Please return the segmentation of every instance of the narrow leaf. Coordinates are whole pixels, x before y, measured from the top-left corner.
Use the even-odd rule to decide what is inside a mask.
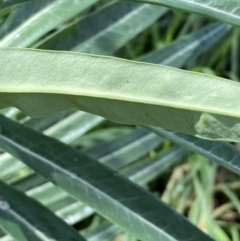
[[[99,0],[77,0],[73,1],[65,0],[55,1],[52,4],[48,5],[39,12],[38,12],[31,17],[21,25],[9,34],[3,38],[0,42],[0,47],[27,47],[32,44],[41,37],[43,36],[51,30],[78,14],[85,9],[98,1]]]
[[[192,13],[196,13],[228,23],[234,25],[240,26],[240,3],[236,0],[219,0],[215,1],[207,0],[128,0],[130,1],[137,2],[146,3],[164,6],[185,11]]]
[[[147,4],[132,3],[126,2],[115,2],[106,6],[82,19],[74,21],[70,26],[67,26],[51,36],[44,40],[40,44],[33,46],[41,49],[64,50],[70,50],[88,53],[110,55],[123,46],[130,40],[149,26],[165,13],[166,13],[167,9],[162,7],[158,7]]]
[[[35,14],[35,13],[39,11],[45,7],[49,4],[57,0],[42,0],[40,1],[28,1],[18,5],[14,7],[9,15],[8,19],[6,20],[4,24],[0,29],[0,37],[1,39],[18,27],[25,21]]]
[[[205,138],[223,140],[239,141],[240,131],[239,125],[240,107],[237,103],[240,84],[236,82],[208,75],[185,71],[164,66],[135,62],[109,57],[104,57],[68,52],[58,52],[7,48],[0,50],[0,66],[4,66],[0,73],[0,108],[15,106],[30,116],[37,117],[47,115],[67,109],[80,109],[106,118],[116,122],[135,125],[152,125],[179,131]],[[21,62],[17,61],[21,55]]]
[[[13,184],[16,188],[27,193],[28,195],[37,199],[43,204],[46,205],[60,217],[63,219],[69,224],[73,225],[94,213],[94,210],[80,203],[69,197],[69,195],[59,187],[56,186],[51,183],[46,183],[46,180],[41,176],[36,174],[27,178],[17,181],[19,182]],[[92,148],[85,153],[94,157],[106,165],[110,166],[115,169],[121,168],[135,161],[140,157],[147,154],[151,150],[157,147],[162,143],[163,139],[158,136],[143,129],[135,130],[132,134],[127,135],[107,144],[102,145],[96,148]],[[172,152],[159,155],[153,159],[146,160],[147,164],[139,165],[136,169],[135,166],[130,174],[130,172],[126,174],[129,178],[135,181],[139,181],[138,183],[142,185],[147,183],[149,178],[153,178],[162,173],[166,168],[180,159],[185,152],[181,150],[176,150]]]
[[[81,112],[77,112],[71,115],[70,115],[44,131],[44,134],[57,138],[61,141],[68,144],[74,140],[80,137],[92,128],[103,121],[104,119],[98,116],[95,116],[87,113]],[[2,154],[4,155],[0,155],[0,163],[1,167],[0,172],[0,178],[8,181],[10,177],[19,176],[15,173],[21,173],[25,168],[25,172],[28,168],[26,165],[18,160],[7,153]],[[30,175],[32,172],[27,173]],[[52,120],[50,117],[50,121]]]
[[[236,173],[240,174],[240,150],[236,148],[232,145],[228,143],[224,142],[203,140],[199,138],[181,133],[166,130],[159,128],[149,126],[145,128],[159,135],[172,141],[177,144],[183,146],[192,151],[200,154],[213,161],[214,161]]]
[[[29,1],[32,1],[30,0],[10,0],[6,1],[2,3],[0,3],[0,10],[3,9],[5,9],[13,6],[17,4]]]
[[[175,164],[180,161],[182,157],[184,157],[187,153],[186,149],[179,147],[174,147],[167,150],[169,151],[164,151],[160,153],[155,157],[145,162],[140,165],[129,171],[128,171],[126,175],[132,180],[137,183],[143,185],[147,183],[168,170],[174,164]]]
[[[187,36],[176,41],[164,48],[150,53],[146,55],[139,58],[138,61],[141,61],[153,63],[158,63],[174,67],[181,68],[183,67],[191,61],[196,59],[196,58],[207,50],[215,43],[225,34],[226,34],[229,28],[226,24],[220,23],[212,23],[195,32],[194,32]]]
[[[41,131],[45,131],[47,129],[51,129],[49,128],[60,122],[75,112],[73,111],[65,111],[63,112],[58,113],[54,115],[53,115],[43,118],[30,118],[30,119],[23,122],[24,126],[25,125],[41,132]]]
[[[66,224],[60,219],[58,218],[51,212],[34,200],[27,197],[19,191],[15,190],[1,181],[0,182],[0,224],[5,230],[7,232],[17,240],[20,241],[42,241],[63,240],[84,241],[85,239],[80,236],[77,231],[72,228]]]
[[[213,240],[201,232],[184,218],[171,209],[157,198],[134,184],[114,171],[109,169],[93,159],[82,154],[77,150],[36,132],[1,116],[0,121],[2,128],[2,132],[0,136],[0,146],[4,149],[23,161],[32,168],[57,184],[76,198],[88,205],[110,220],[116,223],[124,229],[133,234],[138,238],[146,241],[159,240],[173,241],[190,239],[193,241],[198,241],[203,240],[207,241]]]
[[[163,141],[163,139],[153,133],[150,133],[144,129],[140,129],[130,134],[113,141],[88,150],[88,151],[83,153],[89,155],[89,156],[99,160],[102,163],[116,170],[125,167],[145,155],[151,150],[159,146]],[[28,177],[20,180],[20,185],[17,183],[12,184],[22,191],[26,191],[26,184],[30,185],[29,182],[37,184],[29,190],[27,192],[28,195],[38,200],[45,205],[50,205],[51,203],[58,202],[62,199],[66,197],[66,192],[62,191],[59,187],[54,186],[52,183],[48,183],[41,178],[41,176],[35,175],[35,179],[34,177],[29,180]],[[156,162],[160,159],[164,159],[162,165],[163,167],[164,160],[167,158],[168,162],[167,166],[176,161],[176,158],[180,158],[182,152],[178,152],[177,156],[173,150],[172,155],[167,156],[164,152],[160,157],[158,156],[155,158]],[[148,177],[152,177],[156,172],[161,173],[157,167],[158,163],[155,168]],[[133,173],[140,172],[141,167],[141,166]],[[146,177],[141,180],[146,183]],[[144,176],[144,174],[139,173],[138,176]],[[144,172],[149,171],[150,166]],[[153,164],[149,160],[149,164]],[[165,169],[162,167],[162,171]]]

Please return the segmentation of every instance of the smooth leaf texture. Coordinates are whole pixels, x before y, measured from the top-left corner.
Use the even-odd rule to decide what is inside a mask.
[[[138,58],[138,61],[142,61],[152,63],[158,63],[174,67],[181,68],[188,64],[191,61],[196,59],[196,58],[207,50],[223,36],[226,34],[229,29],[227,25],[222,23],[212,23],[204,27],[197,31],[176,41],[162,49],[152,52],[142,57]]]
[[[145,241],[160,240],[166,241],[187,240],[198,241],[203,240],[207,241],[213,240],[201,232],[184,218],[168,207],[154,196],[135,185],[119,174],[107,168],[93,159],[80,153],[80,152],[53,139],[44,136],[34,131],[1,116],[0,119],[2,130],[0,137],[0,146],[52,181],[60,186],[75,197],[90,206],[104,216],[119,225],[124,229]]]
[[[90,230],[83,230],[82,235],[84,237],[89,241],[108,241],[113,239],[118,235],[122,233],[122,229],[121,231],[118,226],[109,223],[109,222],[105,222],[101,224],[95,229],[93,231],[91,227],[90,226]],[[13,240],[10,236],[6,236],[2,238],[0,238],[0,241],[15,241],[17,240]]]
[[[181,160],[188,152],[184,148],[175,146],[175,147],[168,149],[170,150],[164,151],[162,152],[155,157],[141,164],[127,172],[126,174],[129,178],[130,179],[139,184],[144,185],[165,172],[172,166]]]
[[[80,137],[92,128],[103,121],[103,118],[86,113],[82,112],[77,112],[60,121],[54,125],[45,130],[44,134],[57,138],[61,141],[65,143],[70,144],[74,140]],[[21,162],[7,153],[0,156],[0,166],[1,164],[0,176],[2,179],[7,180],[11,177],[15,177],[16,173],[20,173],[23,170],[29,169]],[[60,115],[61,117],[61,112]]]
[[[153,23],[167,11],[167,8],[153,6],[148,4],[143,4],[127,2],[115,2],[108,5],[82,19],[76,21],[50,36],[34,46],[41,49],[62,50],[69,50],[95,54],[111,55],[123,46],[130,40]]]
[[[148,55],[141,58],[142,61],[147,61],[155,63],[158,63],[167,59],[164,63],[172,66],[179,67],[186,65],[188,61],[195,58],[216,41],[227,31],[226,25],[217,23],[213,23],[199,31],[188,36],[182,40],[174,42],[174,43],[161,50],[156,51]],[[100,120],[102,118],[85,113],[76,113],[61,121],[47,130],[45,134],[55,137],[59,137],[61,141],[66,140],[72,141],[75,138],[80,137],[79,133],[83,133]],[[0,175],[2,177],[9,177],[15,175],[15,173],[20,171],[26,168],[24,164],[7,154],[5,154],[0,157],[1,168]],[[55,123],[66,115],[70,115],[72,111],[66,111],[68,112],[61,113],[42,119],[32,119],[25,123],[25,125],[30,126],[38,130],[43,130]],[[140,153],[142,149],[140,147],[136,153]],[[69,133],[66,132],[66,128],[71,129]],[[9,116],[16,112],[12,110]],[[205,35],[202,37],[198,36],[201,33]],[[78,123],[82,123],[80,128]],[[129,156],[133,157],[133,152]]]
[[[164,6],[185,11],[192,13],[196,13],[228,23],[234,25],[240,26],[240,2],[237,0],[128,0],[130,1],[137,2],[146,3]]]
[[[40,131],[40,132],[45,130],[49,128],[62,121],[69,116],[75,112],[72,111],[66,111],[58,113],[54,115],[53,115],[43,118],[30,118],[22,123],[27,126],[32,128],[33,129]]]
[[[50,183],[46,183],[46,180],[42,176],[35,174],[33,176],[23,179],[18,182],[13,184],[16,188],[27,193],[28,195],[35,198],[43,204],[48,206],[53,211],[71,225],[82,220],[95,212],[93,210],[74,200],[69,198],[68,194],[60,188]],[[163,141],[160,137],[143,129],[139,129],[131,134],[118,139],[105,145],[101,145],[96,148],[92,148],[86,153],[96,158],[101,162],[115,169],[122,168],[132,163],[142,156],[154,148],[158,147],[161,141]],[[149,180],[150,179],[160,175],[162,173],[171,165],[172,165],[178,161],[187,153],[183,148],[176,148],[172,147],[171,151],[164,152],[154,158],[149,159],[144,161],[144,163],[132,168],[125,174],[132,180],[142,185],[146,185]],[[69,202],[63,202],[63,205],[59,205],[63,200],[68,198]]]
[[[115,169],[122,168],[135,161],[146,154],[151,150],[159,147],[164,140],[160,137],[143,129],[139,129],[130,134],[117,139],[108,143],[90,149],[85,153],[93,157],[103,163]],[[46,183],[46,180],[41,176],[36,174],[29,177],[24,178],[13,184],[18,190],[25,191],[27,195],[31,196],[39,201],[43,204],[46,205],[60,217],[68,223],[72,225],[80,221],[94,213],[94,210],[70,198],[68,194],[60,188],[55,186],[51,183]],[[152,160],[150,159],[146,161],[147,163],[138,167],[128,174],[129,178],[142,184],[146,184],[149,178],[153,178],[160,174],[170,165],[177,161],[185,154],[184,150],[173,150],[173,152],[159,155]],[[3,179],[2,172],[6,174],[7,165],[10,171],[14,171],[14,167],[21,167],[17,170],[20,174],[23,164],[12,157],[5,162],[1,158],[0,163],[0,177]],[[144,172],[143,168],[147,168]]]
[[[36,41],[41,37],[46,34],[51,30],[78,14],[84,10],[98,1],[99,0],[77,0],[73,1],[65,0],[59,0],[52,3],[48,5],[40,11],[33,15],[28,20],[23,22],[20,26],[10,33],[3,38],[0,42],[0,47],[27,47],[32,44]]]
[[[224,140],[239,141],[240,137],[240,105],[237,104],[240,87],[239,83],[213,76],[180,70],[169,67],[130,61],[114,58],[67,52],[60,52],[5,48],[0,50],[0,66],[4,66],[0,73],[0,108],[15,106],[30,116],[37,117],[47,115],[67,109],[78,109],[102,116],[116,122],[135,125],[151,125],[179,131],[204,138]],[[21,62],[17,61],[20,56]]]
[[[200,154],[211,160],[216,162],[221,165],[231,170],[236,173],[240,174],[240,150],[228,143],[224,142],[216,142],[212,141],[204,140],[188,135],[181,133],[166,130],[159,128],[149,126],[144,128],[147,129],[182,146],[192,151]]]
[[[19,241],[51,241],[55,240],[62,241],[68,240],[77,241],[85,241],[85,239],[80,236],[76,230],[69,226],[60,219],[55,216],[55,215],[33,199],[31,199],[18,191],[8,186],[4,183],[0,181],[0,225],[12,236]]]
[[[49,4],[56,0],[43,0],[39,1],[28,1],[18,5],[13,8],[7,19],[4,24],[0,29],[0,37],[1,39],[12,31],[18,27],[25,21],[35,14],[35,13],[39,11],[45,7]]]
[[[143,129],[139,129],[130,134],[117,139],[108,143],[95,147],[91,148],[84,153],[98,160],[108,166],[114,169],[119,169],[125,167],[130,164],[147,154],[151,150],[160,146],[164,140],[160,137]],[[40,176],[35,174],[35,175],[25,177],[24,179],[19,180],[19,182],[12,184],[17,188],[22,191],[28,191],[27,194],[33,197],[37,197],[39,201],[46,205],[60,200],[61,198],[66,197],[66,193],[56,187],[51,183],[46,183],[46,180]],[[0,176],[3,179],[7,179],[3,177],[11,174],[16,176],[16,172],[20,173],[23,168],[24,164],[11,157],[5,162],[2,158],[0,162],[1,169]],[[181,154],[174,157],[173,159],[171,154],[168,158],[168,163],[170,164],[176,160],[176,158],[180,158]],[[73,216],[79,216],[79,210],[78,213],[72,213],[71,217],[71,225],[73,219],[76,223],[76,217],[74,220]],[[153,176],[156,171],[160,173],[159,169],[155,165],[155,170],[147,177]],[[35,188],[34,184],[39,186]],[[159,157],[155,159],[159,160]],[[149,161],[150,165],[152,163]],[[68,216],[67,219],[70,219]]]

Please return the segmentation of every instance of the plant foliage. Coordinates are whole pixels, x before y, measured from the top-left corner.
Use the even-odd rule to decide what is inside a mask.
[[[183,159],[187,160],[190,151],[197,153],[239,175],[239,148],[228,142],[240,142],[239,80],[238,29],[227,24],[240,26],[240,6],[238,2],[225,0],[214,1],[200,0],[186,1],[174,0],[136,0],[132,1],[66,0],[9,0],[0,2],[1,25],[0,32],[0,180],[0,241],[101,240],[109,241],[116,237],[122,240],[161,241],[178,241],[182,240],[203,241],[217,240],[221,241],[240,240],[237,226],[231,226],[227,231],[213,219],[221,216],[225,207],[219,206],[213,214],[211,210],[214,206],[211,195],[213,191],[224,193],[232,202],[226,207],[235,208],[239,213],[240,205],[237,195],[226,185],[218,185],[214,188],[217,165],[211,163],[209,169],[201,163],[206,161],[195,155],[196,161],[178,167],[181,173],[188,172],[179,182],[185,190],[174,188],[177,174],[173,171],[168,184],[154,191],[161,192],[161,198],[152,194],[151,184],[159,183],[158,178],[171,172]],[[212,23],[207,17],[222,21]],[[194,202],[188,204],[194,191]],[[229,48],[232,53],[229,60]]]

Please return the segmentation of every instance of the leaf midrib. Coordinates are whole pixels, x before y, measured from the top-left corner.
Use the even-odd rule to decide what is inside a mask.
[[[64,174],[69,177],[70,176],[74,176],[74,179],[79,180],[77,181],[81,183],[85,186],[89,187],[89,189],[95,190],[96,193],[100,193],[101,195],[106,197],[106,199],[111,199],[113,203],[117,204],[117,206],[122,206],[122,210],[123,209],[127,210],[126,213],[131,213],[136,219],[141,220],[140,222],[144,223],[148,223],[148,226],[150,226],[154,229],[159,233],[160,231],[166,238],[166,235],[169,239],[169,241],[179,241],[167,233],[163,232],[162,228],[157,227],[156,225],[143,218],[142,216],[138,215],[134,212],[127,206],[123,206],[121,202],[116,202],[116,200],[110,196],[107,195],[103,192],[96,188],[95,187],[95,186],[90,184],[84,180],[79,178],[76,174],[68,171],[70,170],[62,168],[61,166],[55,165],[55,163],[51,162],[49,162],[49,160],[42,156],[38,154],[33,152],[29,149],[19,144],[4,136],[0,136],[4,141],[17,149],[21,150],[29,155],[31,155],[38,159],[50,166],[54,169],[59,171],[59,172]]]
[[[80,95],[80,91],[77,93],[73,93],[78,91],[72,91],[72,93],[64,93],[62,92],[66,92],[62,89],[57,92],[57,91],[52,92],[48,90],[50,89],[48,88],[43,88],[46,92],[36,92],[36,90],[31,91],[31,90],[27,92],[25,88],[22,92],[19,92],[20,87],[16,92],[11,91],[13,92],[2,91],[2,86],[1,89],[0,93],[11,94],[38,94],[42,95],[46,94],[53,95],[65,95],[82,97],[91,98],[97,98],[116,101],[135,103],[137,104],[152,105],[158,107],[164,107],[183,110],[196,112],[203,113],[215,114],[219,116],[222,115],[231,117],[240,118],[240,113],[233,112],[235,113],[224,111],[219,111],[219,109],[218,108],[214,109],[207,109],[208,106],[205,106],[205,108],[201,108],[190,105],[186,105],[164,101],[157,101],[148,99],[147,101],[143,98],[134,98],[131,96],[127,96],[127,97],[119,95],[113,95],[109,94],[108,96],[105,94],[94,92],[85,92],[85,94],[82,90]],[[39,90],[42,88],[37,88]]]

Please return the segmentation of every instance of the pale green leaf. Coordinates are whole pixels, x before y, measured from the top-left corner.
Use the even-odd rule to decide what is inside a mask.
[[[239,141],[240,129],[240,107],[237,103],[240,84],[236,82],[208,75],[175,69],[170,67],[130,61],[109,57],[104,57],[68,52],[58,52],[8,48],[0,50],[0,66],[4,66],[0,73],[0,101],[0,108],[14,106],[20,109],[28,115],[38,117],[69,109],[78,109],[102,116],[110,120],[124,124],[141,125],[152,125],[179,131],[205,138],[223,140]],[[21,57],[21,62],[17,61]]]

